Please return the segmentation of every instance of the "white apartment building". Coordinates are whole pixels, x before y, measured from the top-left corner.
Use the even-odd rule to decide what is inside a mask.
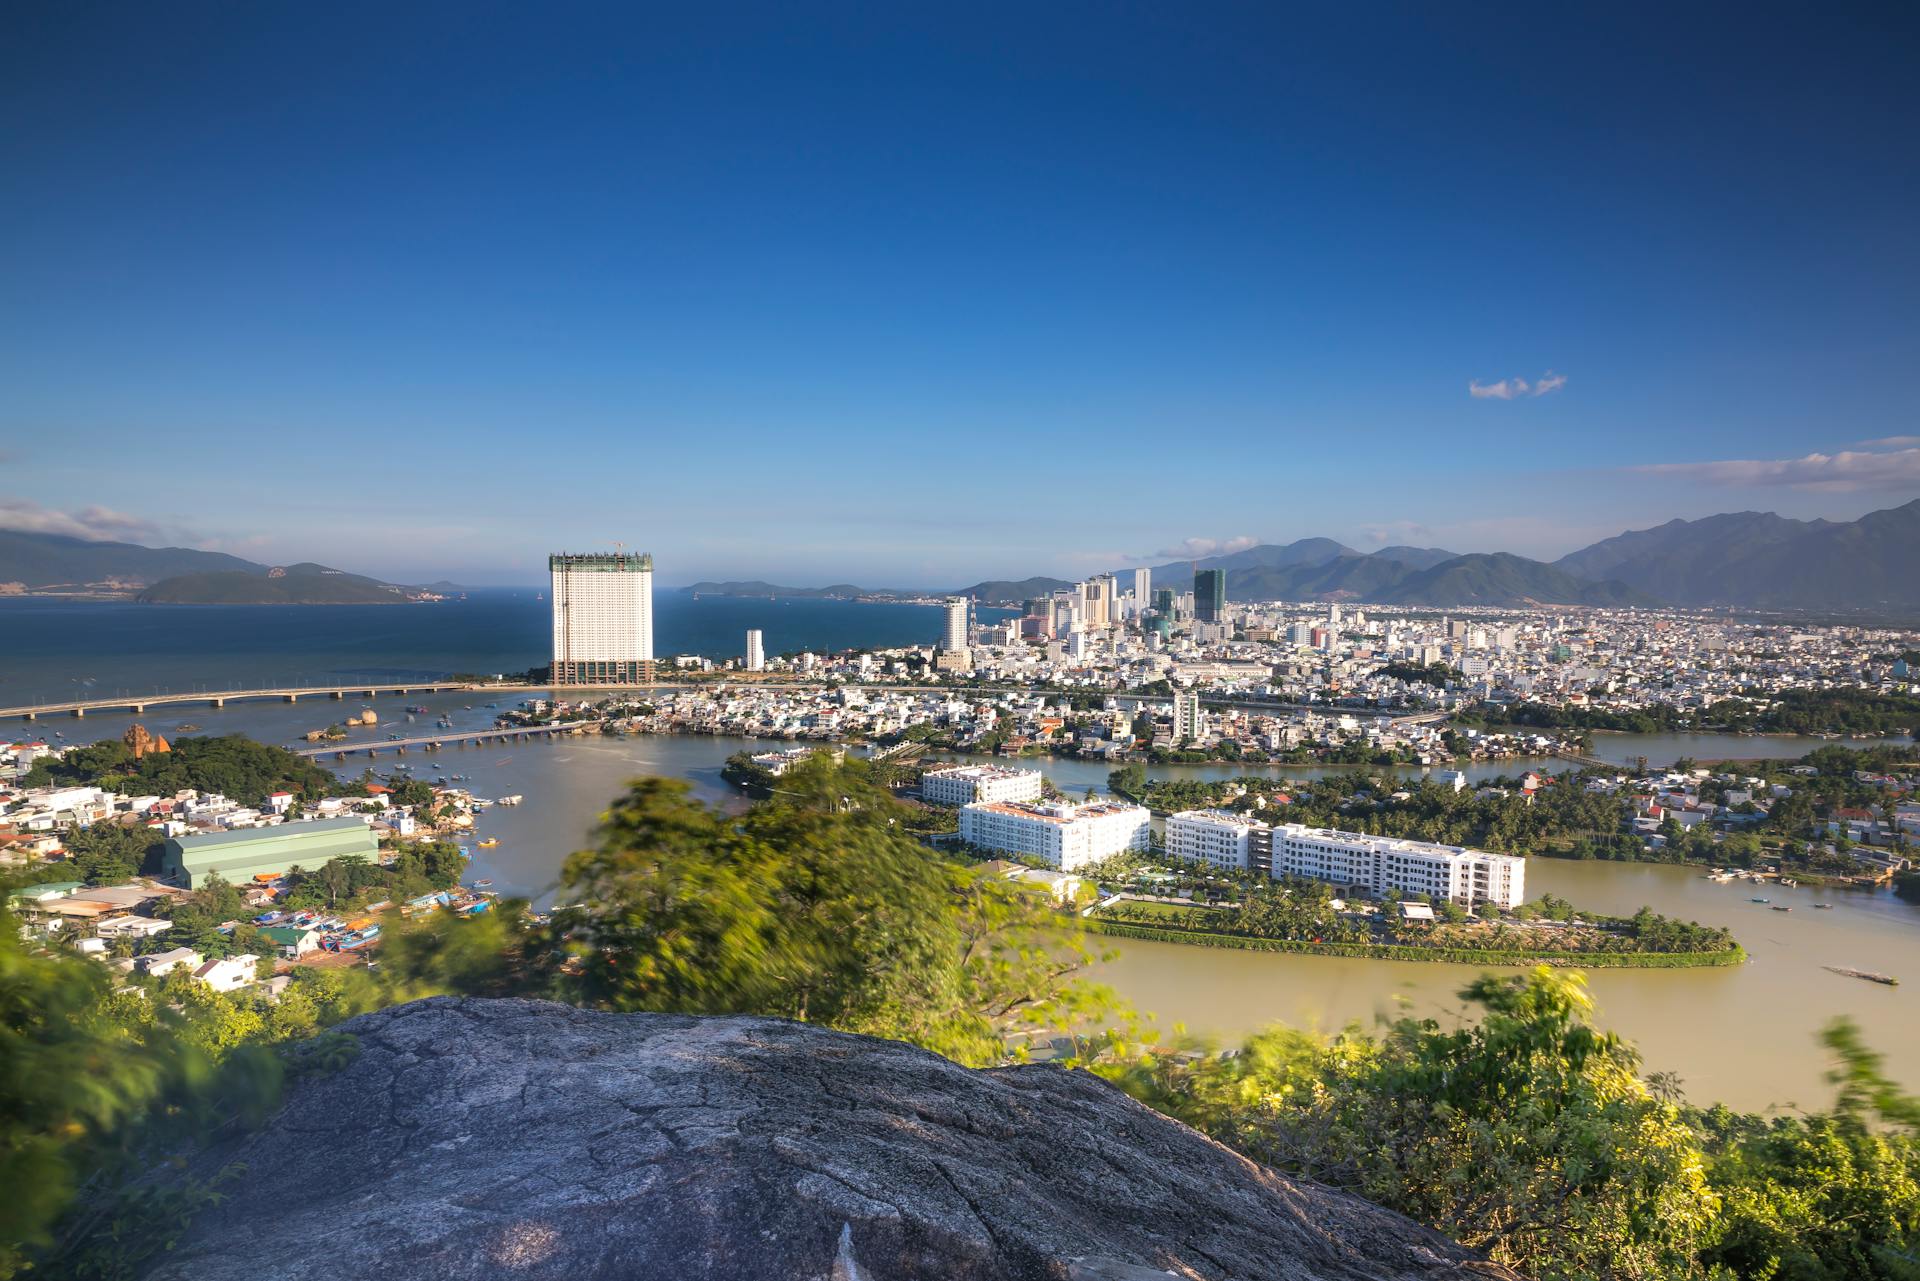
[[[944,603],[945,620],[942,650],[952,653],[967,649],[969,640],[968,630],[969,602],[965,597],[948,597]]]
[[[1200,741],[1207,733],[1207,723],[1198,692],[1176,692],[1173,696],[1173,737],[1176,744],[1187,740]]]
[[[758,629],[750,629],[746,633],[745,670],[753,672],[763,671],[765,667],[765,657],[762,631]]]
[[[932,803],[962,806],[976,802],[1017,802],[1038,800],[1042,792],[1043,775],[1038,771],[1014,769],[989,765],[956,765],[926,770],[921,776],[920,791],[923,800]]]
[[[1143,616],[1151,606],[1151,570],[1147,568],[1137,568],[1133,572],[1134,613],[1136,617]]]
[[[1223,870],[1244,872],[1253,869],[1257,854],[1263,853],[1270,829],[1264,824],[1245,816],[1228,811],[1190,810],[1172,814],[1165,820],[1164,845],[1169,857],[1195,862],[1202,862]]]
[[[1469,907],[1488,900],[1508,910],[1524,902],[1525,858],[1436,844],[1309,827],[1298,824],[1283,824],[1272,829],[1271,876],[1276,879],[1291,876],[1327,881],[1343,887],[1359,886],[1378,896],[1390,890],[1427,894],[1437,901],[1450,900]]]
[[[550,555],[553,648],[551,682],[557,685],[625,685],[650,680],[654,655],[651,591],[653,566],[651,555],[618,553],[564,554]]]
[[[1150,811],[1144,807],[1116,802],[1100,802],[1078,805],[1067,802],[975,802],[960,809],[960,839],[978,847],[1035,858],[1056,870],[1073,871],[1129,850],[1146,850],[1150,837]]]

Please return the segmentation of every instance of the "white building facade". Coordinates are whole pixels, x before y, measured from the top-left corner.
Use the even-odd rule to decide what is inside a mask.
[[[969,638],[968,634],[969,602],[965,597],[948,597],[944,604],[945,616],[942,649],[947,652],[957,652],[967,649]]]
[[[1150,812],[1144,807],[1114,802],[1098,802],[1080,805],[1064,802],[1039,803],[977,802],[962,807],[958,826],[961,839],[977,847],[1034,858],[1057,870],[1074,871],[1124,852],[1147,850],[1150,837]]]
[[[652,557],[644,554],[596,553],[583,555],[557,554],[550,556],[553,647],[551,682],[556,685],[625,685],[651,680],[653,662]]]
[[[1165,822],[1164,841],[1166,852],[1170,857],[1209,865],[1223,870],[1243,872],[1253,869],[1256,851],[1264,844],[1269,830],[1265,824],[1232,812],[1208,810],[1192,810],[1171,814]]]
[[[745,670],[753,672],[763,671],[765,667],[765,659],[763,635],[759,629],[750,629],[746,634]]]
[[[1018,802],[1038,800],[1042,793],[1043,776],[1039,771],[1011,769],[992,765],[957,765],[926,770],[921,776],[920,789],[922,799],[931,803],[962,806],[976,802]]]
[[[1486,901],[1511,910],[1525,900],[1525,858],[1443,845],[1287,824],[1271,829],[1271,876],[1276,879],[1290,876],[1327,881],[1343,887],[1361,887],[1378,896],[1390,890],[1427,894],[1436,901],[1450,900],[1468,907]]]
[[[1207,724],[1199,693],[1181,691],[1173,694],[1173,739],[1176,744],[1188,741],[1201,741],[1207,733]]]

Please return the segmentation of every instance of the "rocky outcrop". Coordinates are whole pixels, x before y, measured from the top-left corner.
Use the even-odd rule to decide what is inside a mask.
[[[266,1129],[202,1158],[203,1172],[243,1161],[229,1199],[204,1213],[151,1277],[174,1281],[347,1281],[354,1278],[694,1279],[885,1281],[1056,1278],[1060,1281],[1131,1281],[1147,1277],[1335,1279],[1507,1276],[1436,1234],[1363,1201],[1262,1169],[1087,1074],[1040,1066],[973,1071],[908,1046],[764,1018],[597,1014],[546,1002],[435,998],[346,1023],[361,1047],[350,1067],[298,1085]]]

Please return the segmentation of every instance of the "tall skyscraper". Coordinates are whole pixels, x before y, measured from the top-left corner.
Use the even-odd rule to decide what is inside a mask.
[[[1205,569],[1196,571],[1194,589],[1194,616],[1197,622],[1217,622],[1224,621],[1226,598],[1226,571],[1222,569]]]
[[[1133,571],[1133,584],[1134,610],[1137,617],[1143,617],[1151,605],[1151,570],[1147,568],[1138,568]]]
[[[758,672],[765,670],[765,659],[762,630],[751,629],[746,632],[745,671]]]
[[[654,658],[651,602],[652,556],[620,553],[560,554],[550,555],[553,644],[550,680],[557,685],[602,686],[632,684],[652,680]]]
[[[1172,588],[1159,588],[1153,594],[1153,609],[1162,616],[1171,620],[1175,612],[1176,595]]]
[[[1112,576],[1097,576],[1087,580],[1080,585],[1085,623],[1089,629],[1104,629],[1113,623],[1113,593],[1115,582]]]
[[[948,597],[945,602],[945,623],[942,650],[950,653],[968,649],[968,636],[969,600],[963,597]]]

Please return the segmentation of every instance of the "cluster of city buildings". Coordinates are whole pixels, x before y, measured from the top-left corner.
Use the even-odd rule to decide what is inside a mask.
[[[1189,592],[1154,587],[1149,569],[1097,576],[986,621],[965,597],[944,600],[937,643],[885,651],[769,658],[761,632],[747,632],[743,656],[717,664],[754,674],[879,683],[963,681],[1007,687],[1121,693],[1163,690],[1289,704],[1336,717],[1355,707],[1438,713],[1527,701],[1629,712],[1663,705],[1687,712],[1739,697],[1763,708],[1768,697],[1790,689],[1865,688],[1912,693],[1920,688],[1903,655],[1920,645],[1920,632],[1864,627],[1814,628],[1725,613],[1643,609],[1431,609],[1229,601],[1224,570],[1198,569]],[[561,686],[620,686],[654,675],[651,556],[614,552],[550,557],[553,622],[553,681]],[[1319,736],[1420,753],[1437,752],[1442,730],[1402,734],[1380,725],[1341,725],[1333,736],[1289,716],[1217,716],[1198,704],[1174,704],[1170,739],[1201,750],[1230,740],[1253,751],[1283,752]],[[712,669],[715,659],[682,655],[675,666]],[[1561,741],[1543,733],[1522,750],[1551,749]]]

